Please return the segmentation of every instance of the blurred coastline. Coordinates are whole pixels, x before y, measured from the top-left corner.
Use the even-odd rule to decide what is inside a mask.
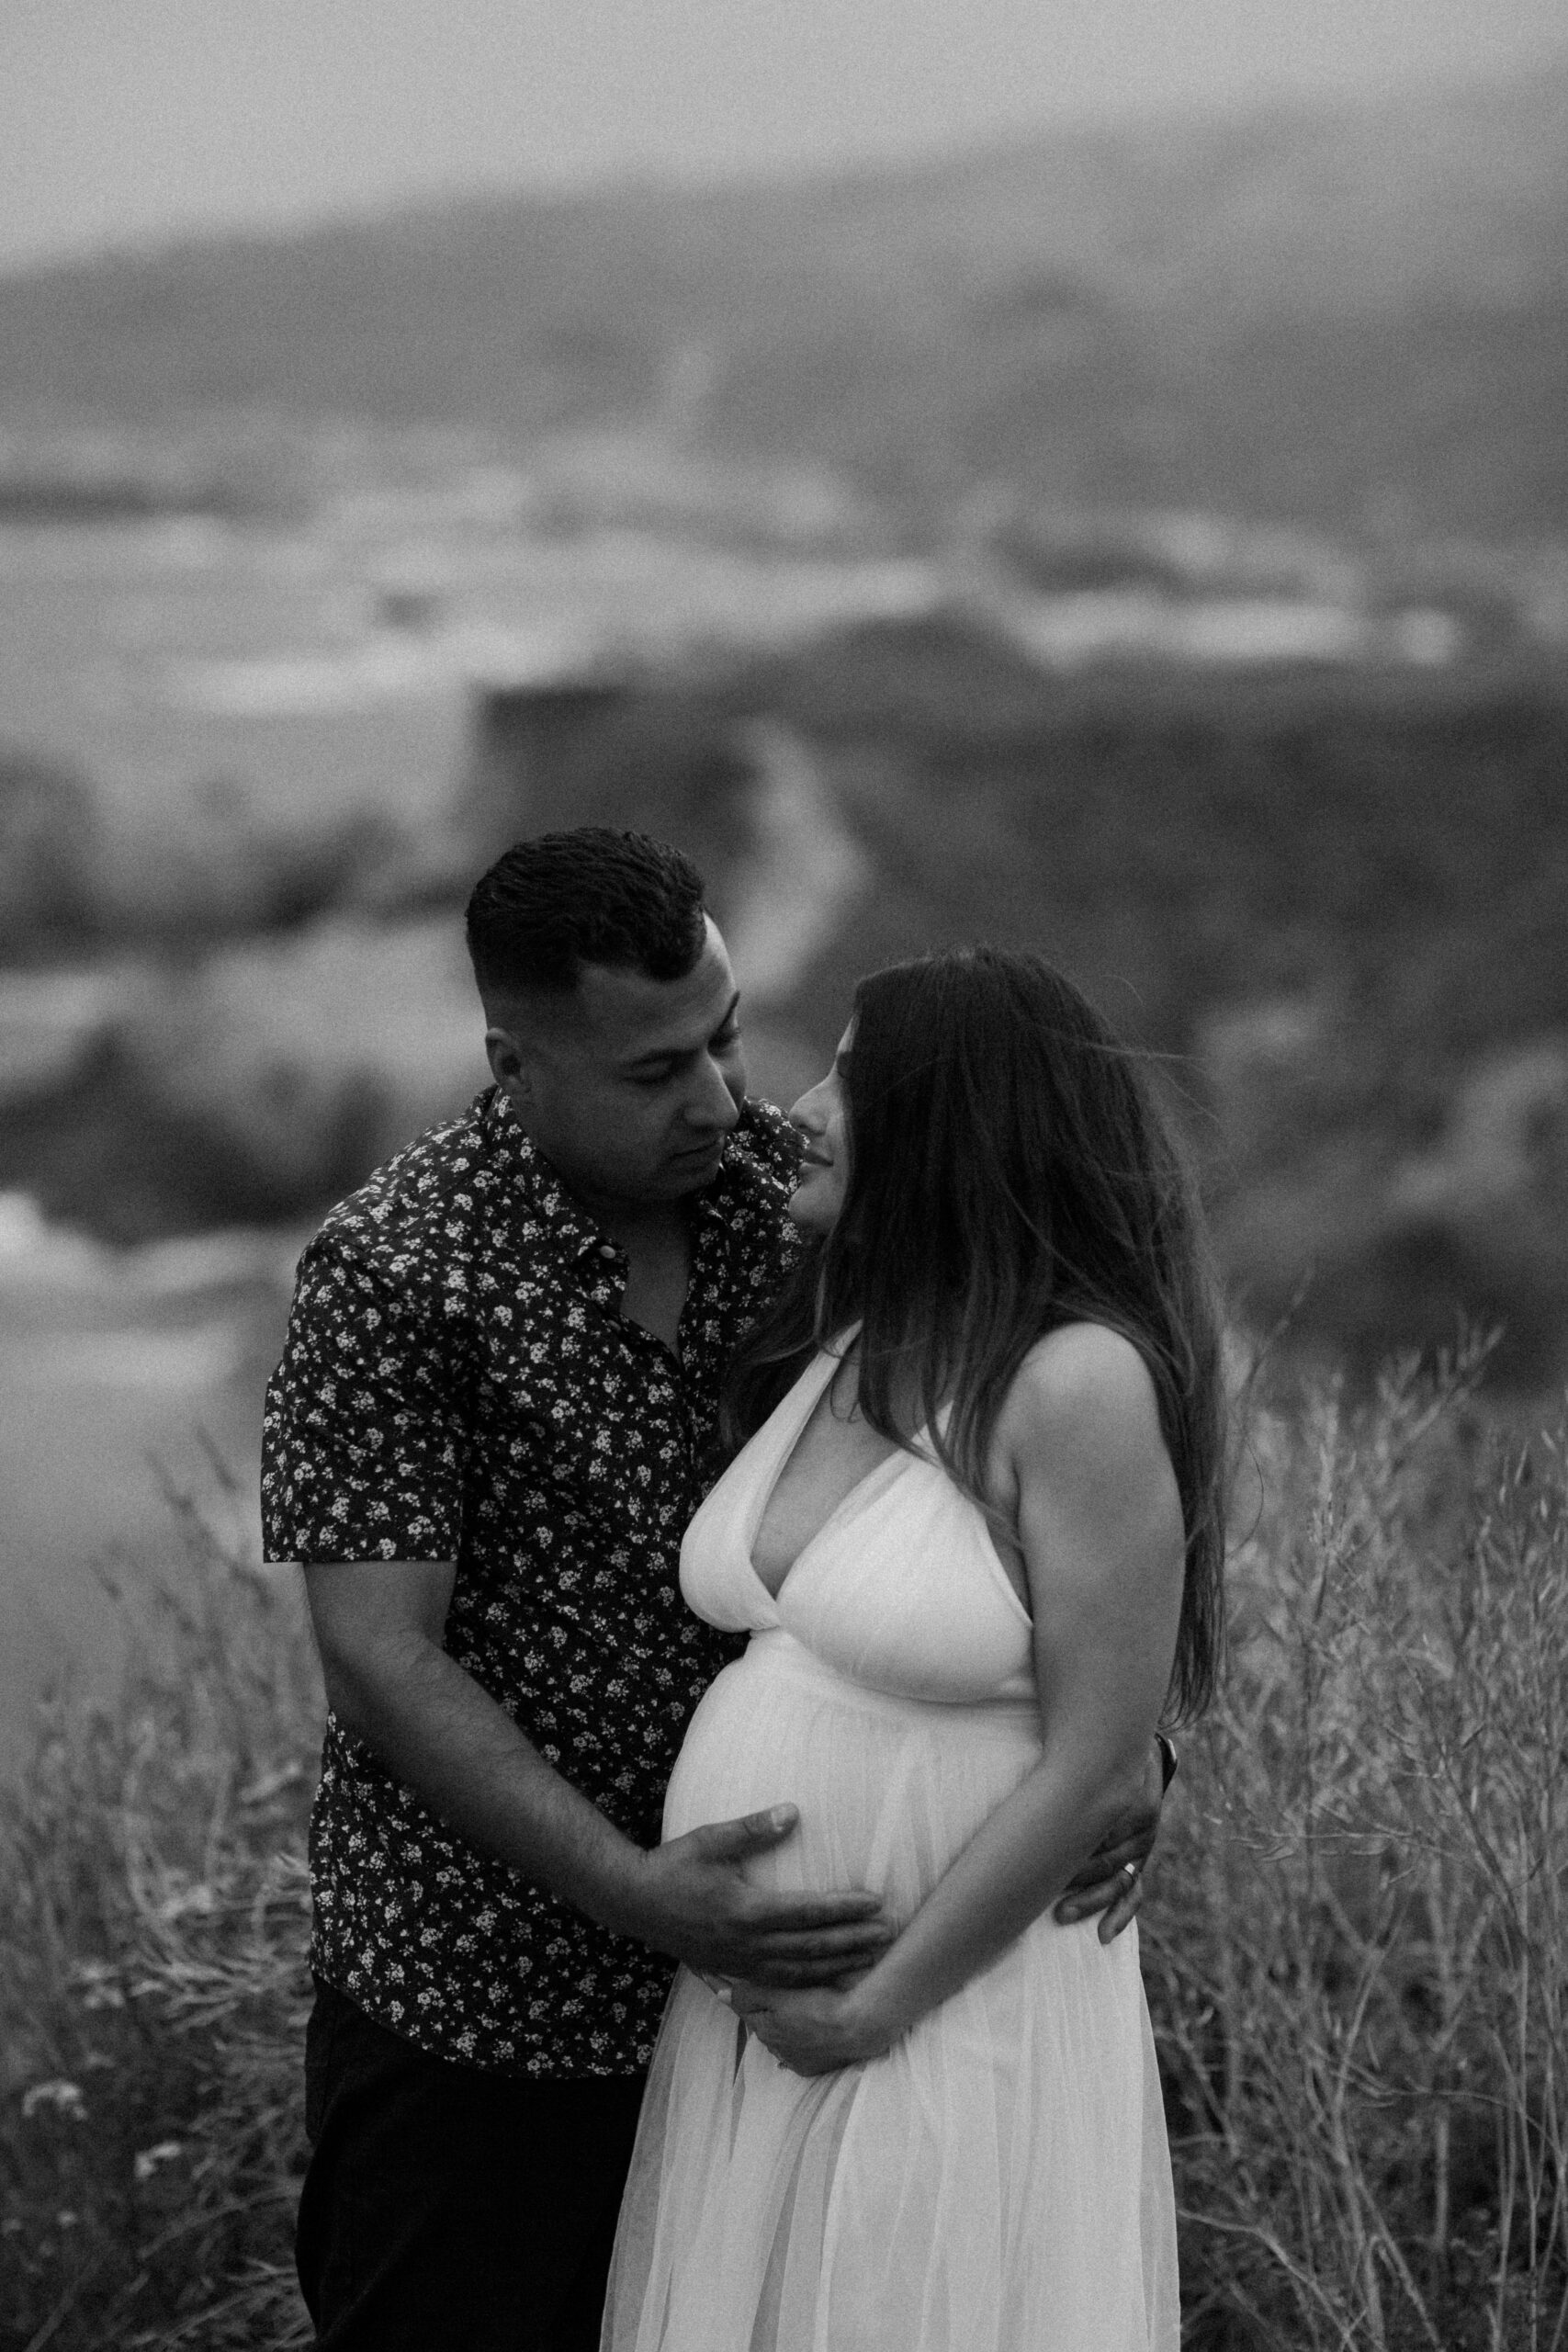
[[[754,1085],[788,1100],[830,1046],[856,970],[954,936],[1029,940],[1056,955],[1165,1065],[1206,1174],[1239,1316],[1363,1378],[1389,1349],[1441,1347],[1463,1319],[1507,1327],[1493,1385],[1504,1411],[1568,1374],[1568,988],[1557,970],[1568,889],[1568,70],[1504,85],[1021,143],[985,156],[787,187],[475,204],[362,226],[21,273],[0,281],[0,1466],[6,1491],[0,1756],[49,1671],[107,1659],[94,1560],[158,1541],[159,1475],[206,1436],[246,1483],[295,1250],[324,1206],[486,1078],[457,922],[468,880],[515,832],[589,819],[669,832],[705,865],[752,1011]]]

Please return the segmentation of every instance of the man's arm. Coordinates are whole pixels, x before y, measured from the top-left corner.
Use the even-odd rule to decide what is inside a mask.
[[[792,1807],[705,1826],[649,1852],[628,1838],[547,1763],[508,1714],[441,1646],[455,1571],[451,1563],[377,1560],[306,1566],[306,1587],[329,1701],[339,1721],[468,1842],[537,1880],[592,1919],[681,1959],[696,1970],[783,1986],[829,1984],[872,1964],[892,1939],[876,1895],[863,1892],[775,1898],[747,1883],[743,1863],[787,1838],[796,1823]]]

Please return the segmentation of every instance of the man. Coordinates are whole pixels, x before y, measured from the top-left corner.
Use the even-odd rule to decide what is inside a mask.
[[[784,1984],[829,1982],[874,1958],[892,1933],[872,1890],[764,1898],[747,1884],[746,1860],[792,1834],[788,1808],[658,1844],[662,1791],[691,1709],[732,1647],[685,1611],[675,1580],[681,1534],[712,1472],[718,1383],[728,1353],[784,1278],[797,1246],[785,1216],[797,1153],[781,1114],[746,1099],[734,976],[691,865],[646,837],[585,829],[519,843],[479,882],[467,918],[494,1085],[461,1117],[419,1139],[333,1214],[302,1259],[286,1352],[269,1392],[263,1488],[269,1556],[301,1560],[331,1705],[311,1841],[317,2001],[307,2042],[307,2122],[313,2147],[298,2230],[300,2278],[323,2346],[428,2352],[592,2347],[641,2083],[674,1959],[710,1972]],[[1148,1797],[1073,1906],[1126,1923],[1158,1806]]]

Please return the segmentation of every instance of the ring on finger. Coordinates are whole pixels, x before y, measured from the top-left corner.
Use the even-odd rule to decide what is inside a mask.
[[[1129,1860],[1121,1866],[1120,1874],[1126,1878],[1129,1888],[1137,1883],[1140,1868],[1136,1862]]]

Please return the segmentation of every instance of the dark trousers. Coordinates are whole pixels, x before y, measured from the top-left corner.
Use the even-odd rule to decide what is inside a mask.
[[[320,2345],[337,2352],[595,2352],[618,2205],[632,2151],[642,2078],[538,2081],[493,2075],[429,2056],[369,2020],[340,1992],[319,1983],[306,2047],[306,2121],[311,2150],[296,2232],[298,2272]]]

